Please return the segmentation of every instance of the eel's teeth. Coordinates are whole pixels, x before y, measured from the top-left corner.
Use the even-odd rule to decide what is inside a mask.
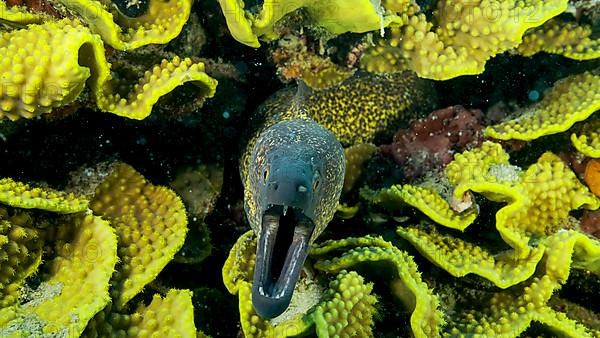
[[[286,216],[288,208],[288,206],[284,206],[283,209],[283,216]]]

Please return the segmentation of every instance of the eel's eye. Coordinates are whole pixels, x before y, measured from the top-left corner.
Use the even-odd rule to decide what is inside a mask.
[[[265,183],[266,183],[269,176],[269,169],[270,168],[266,167],[263,173],[263,179]]]

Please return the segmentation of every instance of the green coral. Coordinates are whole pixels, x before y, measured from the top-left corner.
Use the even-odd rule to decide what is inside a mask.
[[[148,1],[148,7],[143,15],[133,18],[125,16],[113,8],[110,2],[105,0],[100,1],[94,0],[59,0],[58,2],[81,17],[82,21],[86,22],[94,33],[100,35],[105,42],[114,48],[122,50],[129,50],[150,44],[163,44],[169,42],[178,35],[187,21],[191,12],[192,0],[186,0]]]
[[[445,322],[444,317],[439,307],[439,299],[422,280],[421,275],[412,257],[381,238],[368,236],[366,237],[327,241],[311,250],[311,256],[325,256],[315,262],[315,268],[330,273],[349,268],[360,263],[368,262],[372,263],[379,262],[389,262],[394,268],[394,276],[391,284],[394,292],[404,303],[411,313],[410,323],[414,337],[431,337],[438,336],[440,328]],[[339,256],[331,258],[326,255],[342,249],[346,250]]]
[[[0,309],[1,327],[0,332],[17,336],[38,336],[42,334],[64,334],[68,332],[79,336],[89,320],[109,302],[109,281],[117,260],[116,249],[117,243],[115,234],[109,223],[91,215],[78,215],[64,220],[63,227],[69,235],[60,238],[53,244],[57,256],[48,263],[48,275],[30,297],[26,303]]]
[[[74,198],[62,192],[45,189],[34,190],[23,184],[5,184],[6,196],[12,196],[15,207],[30,207],[34,204],[38,209],[73,214],[56,217],[30,210],[0,208],[0,296],[0,335],[15,337],[62,335],[106,336],[127,334],[142,336],[159,332],[165,336],[194,337],[197,333],[193,320],[193,309],[190,292],[185,290],[168,290],[164,299],[156,295],[149,306],[139,305],[135,311],[121,309],[126,302],[141,290],[169,261],[183,242],[187,230],[185,209],[177,196],[168,189],[151,185],[130,167],[121,164],[115,166],[113,173],[99,186],[89,205],[104,218],[94,215],[87,208],[87,200],[81,205],[85,212],[76,212]],[[31,283],[26,279],[39,270],[37,282]],[[131,255],[138,244],[142,259]],[[174,317],[173,312],[181,314]]]
[[[15,215],[9,218],[5,209],[0,209],[1,216],[0,217],[0,259],[2,272],[0,276],[0,290],[1,294],[0,303],[0,307],[3,308],[16,304],[17,300],[21,293],[20,290],[24,283],[26,278],[35,273],[41,263],[42,253],[42,242],[39,237],[39,233],[32,226],[31,218],[24,214]]]

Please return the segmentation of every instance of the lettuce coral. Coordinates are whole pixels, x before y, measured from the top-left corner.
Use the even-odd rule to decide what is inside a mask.
[[[551,225],[557,225],[566,220],[570,211],[581,207],[592,210],[600,207],[600,200],[593,196],[586,187],[582,185],[575,175],[561,159],[549,152],[542,155],[537,162],[524,171],[509,164],[507,155],[499,144],[486,141],[481,148],[459,154],[446,168],[446,174],[450,183],[454,186],[454,196],[459,198],[469,191],[480,193],[494,201],[509,203],[496,213],[496,227],[504,240],[516,250],[519,257],[529,255],[528,243],[533,236],[543,236]]]
[[[119,244],[118,253],[121,263],[117,271],[112,278],[111,298],[117,308],[121,308],[148,283],[153,280],[164,267],[168,263],[183,244],[187,231],[187,218],[183,204],[179,197],[172,191],[164,187],[153,186],[142,176],[129,166],[122,164],[116,166],[111,175],[101,184],[97,187],[94,198],[89,204],[94,213],[110,221],[115,228],[119,237]]]
[[[0,332],[17,336],[39,336],[43,333],[66,334],[80,335],[89,320],[109,302],[109,281],[117,260],[116,250],[117,244],[116,236],[109,223],[91,215],[78,215],[65,219],[61,226],[67,231],[60,231],[69,236],[61,236],[54,242],[55,258],[48,263],[49,269],[48,275],[30,298],[25,296],[26,303],[0,309]]]
[[[600,40],[592,37],[592,27],[585,25],[579,25],[574,22],[566,22],[554,19],[547,22],[543,25],[525,34],[523,41],[516,50],[523,56],[530,56],[541,51],[555,54],[559,54],[572,59],[581,60],[595,59],[600,57]]]
[[[37,209],[61,213],[73,213],[86,210],[88,206],[88,199],[82,196],[76,196],[71,193],[66,193],[47,188],[31,187],[30,185],[7,178],[2,178],[0,181],[0,203],[15,207],[26,209]]]
[[[457,1],[444,0],[438,1],[431,20],[415,5],[410,6],[403,16],[402,24],[391,24],[387,37],[380,39],[375,46],[367,50],[361,61],[361,65],[369,71],[385,72],[396,71],[408,68],[414,70],[420,77],[443,80],[463,75],[482,73],[488,59],[496,55],[514,48],[519,45],[526,30],[540,25],[549,19],[563,12],[567,6],[567,0],[540,1],[536,0],[520,1],[503,0],[499,1]]]
[[[192,0],[186,0],[148,1],[148,7],[142,15],[134,18],[126,16],[113,8],[108,1],[86,0],[59,0],[58,2],[81,17],[82,21],[87,22],[93,32],[101,36],[102,40],[114,48],[121,50],[130,50],[144,45],[167,43],[180,33],[191,12]]]
[[[534,105],[516,113],[517,117],[486,128],[484,132],[486,136],[502,140],[516,139],[521,140],[532,140],[543,136],[566,131],[575,123],[586,119],[600,108],[600,75],[590,72],[585,72],[580,74],[572,75],[564,79],[557,81],[540,102]]]
[[[257,38],[262,37],[269,38],[274,36],[274,26],[285,16],[303,7],[307,11],[310,21],[316,25],[324,28],[329,32],[336,35],[348,32],[354,32],[358,33],[381,29],[398,18],[394,15],[388,15],[378,2],[367,0],[351,1],[336,0],[328,3],[321,3],[308,0],[294,1],[264,1],[258,13],[252,13],[245,8],[245,3],[241,0],[218,0],[232,36],[238,41],[254,48],[261,46]]]
[[[205,73],[203,64],[176,57],[169,61],[165,60],[146,73],[126,99],[116,93],[113,87],[110,66],[106,59],[103,40],[77,19],[63,19],[58,21],[48,20],[38,24],[31,24],[23,28],[0,33],[0,72],[2,79],[10,84],[0,87],[0,119],[7,118],[14,120],[21,118],[32,118],[74,102],[87,84],[99,109],[134,119],[143,119],[149,115],[153,106],[160,97],[183,83],[191,81],[199,85],[203,96],[213,97],[217,82]],[[0,19],[8,19],[0,11]]]
[[[571,138],[572,143],[577,150],[583,154],[589,157],[596,158],[600,158],[600,120],[596,120],[587,122],[579,133],[572,133]]]
[[[508,292],[496,292],[486,303],[490,306],[467,310],[456,316],[452,316],[448,326],[448,336],[463,335],[505,337],[515,337],[522,333],[533,321],[539,322],[562,336],[571,337],[595,337],[600,333],[596,330],[588,328],[567,317],[564,313],[551,309],[547,304],[552,295],[567,280],[571,267],[584,266],[595,273],[599,273],[598,260],[600,256],[600,243],[591,239],[580,233],[573,231],[564,231],[548,237],[542,243],[545,248],[545,257],[540,272],[524,283],[516,286]]]

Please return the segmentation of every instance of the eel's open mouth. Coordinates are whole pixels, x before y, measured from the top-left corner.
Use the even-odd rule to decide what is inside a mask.
[[[261,231],[258,240],[252,295],[252,300],[254,308],[259,315],[265,318],[273,318],[284,312],[289,305],[296,284],[308,253],[310,238],[315,227],[313,221],[302,213],[301,209],[294,207],[275,205],[270,207],[263,213]]]

